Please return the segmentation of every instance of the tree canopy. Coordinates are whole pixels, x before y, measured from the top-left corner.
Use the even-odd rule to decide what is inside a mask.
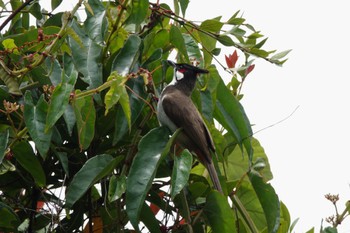
[[[282,65],[289,51],[280,52],[265,50],[264,45],[267,38],[246,21],[238,10],[228,20],[218,17],[195,23],[186,17],[186,10],[190,5],[188,0],[174,0],[174,8],[164,3],[142,0],[106,1],[92,0],[78,0],[71,11],[55,13],[45,11],[39,1],[12,0],[8,2],[0,1],[1,17],[5,17],[0,27],[0,99],[2,104],[0,111],[0,232],[79,232],[130,232],[134,230],[145,232],[289,232],[291,223],[289,212],[269,182],[273,176],[264,149],[253,135],[250,122],[240,101],[244,97],[240,89],[254,67],[254,59],[263,59],[273,64]],[[213,137],[218,156],[213,158],[224,190],[224,195],[214,191],[205,168],[186,150],[175,156],[172,145],[176,135],[169,136],[168,128],[160,127],[156,115],[156,106],[159,94],[164,86],[171,81],[173,73],[165,61],[172,56],[177,62],[190,63],[209,70],[209,74],[199,77],[192,99],[205,120]],[[221,46],[232,47],[232,54],[221,54]],[[63,0],[51,0],[52,11],[61,4]],[[76,11],[83,7],[86,15],[84,21]],[[224,70],[231,78],[227,81],[220,77]],[[218,57],[226,58],[226,64],[220,63]],[[36,21],[35,25],[30,23],[33,16]]]

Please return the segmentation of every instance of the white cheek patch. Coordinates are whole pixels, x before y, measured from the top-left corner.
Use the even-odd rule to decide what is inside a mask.
[[[184,78],[184,74],[181,72],[176,70],[175,75],[176,80],[178,81]]]

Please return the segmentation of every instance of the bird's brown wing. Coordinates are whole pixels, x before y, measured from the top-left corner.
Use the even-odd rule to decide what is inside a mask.
[[[195,106],[192,102],[190,98],[179,93],[173,92],[165,95],[163,99],[163,108],[165,113],[170,119],[178,128],[182,127],[183,131],[195,146],[197,148],[188,148],[191,150],[200,150],[205,157],[204,159],[211,164],[211,158],[209,150],[215,151],[215,148],[212,139],[208,130],[203,120]]]

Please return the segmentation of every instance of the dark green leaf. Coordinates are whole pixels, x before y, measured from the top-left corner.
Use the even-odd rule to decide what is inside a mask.
[[[124,112],[120,106],[117,107],[117,112],[115,122],[115,128],[113,136],[113,145],[116,145],[125,135],[128,131],[128,120]]]
[[[140,219],[145,225],[148,228],[149,232],[156,233],[162,233],[160,230],[160,226],[158,221],[155,217],[149,206],[145,203],[144,204],[141,212]]]
[[[236,45],[230,37],[225,35],[221,35],[217,37],[217,40],[222,44],[225,46],[232,46]]]
[[[102,178],[114,169],[115,161],[111,155],[106,154],[102,154],[94,157],[88,160],[78,172],[76,173],[67,189],[66,198],[66,207],[71,208],[77,200],[81,198],[88,189],[97,181]]]
[[[145,198],[150,188],[158,167],[161,161],[169,150],[172,140],[168,142],[169,132],[167,128],[163,127],[159,127],[152,130],[142,138],[138,146],[138,151],[133,160],[127,180],[126,201],[126,211],[129,217],[131,223],[135,229],[138,229],[139,218]]]
[[[64,119],[66,123],[68,132],[71,137],[73,129],[73,128],[76,123],[76,119],[74,111],[74,107],[73,109],[72,105],[67,105],[67,106],[63,115]]]
[[[5,155],[5,154],[7,147],[8,140],[9,136],[9,131],[10,130],[6,129],[5,130],[0,132],[0,164],[1,164]]]
[[[204,208],[204,212],[214,233],[232,233],[236,232],[235,221],[233,211],[229,205],[226,197],[216,191],[211,191],[207,197],[206,204]]]
[[[174,165],[171,180],[171,190],[170,194],[172,199],[180,192],[187,183],[188,181],[192,166],[192,154],[186,149],[179,155],[174,157]]]
[[[79,141],[79,145],[81,150],[87,149],[90,145],[91,142],[94,137],[95,131],[95,126],[96,112],[95,110],[93,98],[91,96],[87,96],[82,98],[76,99],[74,100],[73,104],[75,115],[77,122],[77,126]]]
[[[70,35],[69,43],[72,51],[72,56],[74,64],[77,70],[83,74],[83,77],[79,77],[86,83],[89,84],[89,89],[96,88],[102,84],[102,49],[103,47],[89,38],[85,33],[82,28],[75,23],[73,23],[71,27],[72,27],[73,31]]]
[[[51,7],[52,11],[58,7],[62,2],[62,0],[51,0]]]
[[[85,22],[84,21],[84,26],[88,35],[91,40],[97,44],[97,45],[102,46],[104,45],[104,40],[105,34],[107,30],[107,20],[105,15],[105,11],[97,11],[92,15],[88,14],[88,16]]]
[[[187,52],[185,41],[180,30],[177,26],[173,25],[171,25],[170,32],[170,42],[178,49],[179,53],[183,55],[187,63],[188,61],[189,63],[189,58]]]
[[[48,110],[48,104],[45,100],[43,95],[41,95],[39,100],[35,106],[32,99],[31,92],[27,91],[24,98],[25,105],[24,110],[24,118],[28,131],[32,138],[41,156],[45,159],[50,146],[52,133],[52,128],[49,128],[46,132],[45,130],[46,118]]]
[[[2,202],[0,202],[0,214],[1,218],[0,223],[0,229],[6,229],[6,233],[7,231],[12,232],[16,232],[17,228],[20,223],[20,221],[17,215],[12,208],[8,206]]]
[[[138,57],[140,45],[141,45],[141,40],[138,36],[134,35],[131,35],[127,40],[119,53],[115,58],[112,65],[112,69],[111,72],[116,71],[122,76],[126,76],[130,71],[133,67],[134,63]]]
[[[216,107],[214,115],[222,126],[223,125],[234,137],[239,144],[243,144],[248,154],[249,160],[252,160],[253,150],[251,144],[252,129],[248,118],[245,112],[243,107],[237,99],[231,94],[229,89],[227,88],[221,79],[217,88],[217,100]]]
[[[124,175],[122,176],[117,177],[113,175],[110,179],[109,181],[108,198],[109,202],[112,202],[118,199],[125,193],[126,187],[126,178]]]
[[[163,50],[160,48],[159,48],[155,50],[152,54],[142,65],[144,67],[145,67],[152,63],[161,59],[163,54]]]
[[[260,203],[264,211],[268,229],[268,232],[274,233],[277,232],[280,224],[280,204],[279,199],[274,189],[271,185],[271,184],[266,183],[261,176],[254,172],[250,172],[249,177]]]
[[[323,233],[338,233],[338,232],[337,228],[333,227],[327,227],[323,229],[322,232]]]
[[[135,24],[135,25],[137,29],[140,25],[146,18],[149,6],[149,1],[147,0],[133,0],[132,3],[132,8],[131,13],[129,17],[126,21],[125,23],[128,24]]]
[[[188,6],[189,2],[189,0],[179,0],[180,5],[181,9],[182,15],[185,16],[186,10]]]
[[[188,55],[191,60],[194,59],[199,62],[201,63],[203,59],[201,53],[201,52],[197,43],[194,39],[194,38],[187,34],[183,34],[183,37],[185,41],[186,49],[188,53]],[[202,68],[204,64],[200,64],[200,65]]]
[[[69,177],[69,173],[68,160],[68,156],[66,152],[60,152],[54,151],[54,154],[57,156],[64,171],[67,176],[68,177]]]
[[[34,2],[34,3],[30,5],[30,7],[29,11],[37,20],[41,20],[43,16],[42,15],[41,11],[41,7],[39,3],[38,2]]]
[[[55,88],[52,94],[51,98],[51,102],[49,106],[46,121],[45,131],[48,131],[64,113],[67,106],[69,102],[70,95],[73,90],[77,77],[77,72],[73,72],[70,77],[68,77],[63,74],[63,79],[61,83],[57,86]]]
[[[61,82],[61,77],[63,73],[63,72],[60,65],[59,61],[56,59],[47,58],[45,61],[45,63],[47,67],[49,77],[51,82],[53,86],[58,86]]]
[[[44,187],[46,183],[46,178],[45,173],[36,155],[35,155],[31,146],[27,141],[22,141],[15,143],[15,144],[12,149],[14,156],[19,163],[25,170],[29,172],[34,179],[35,183],[40,187]]]
[[[245,19],[243,18],[239,18],[233,17],[235,18],[230,18],[227,22],[227,24],[238,25],[242,25],[240,24],[244,23]]]

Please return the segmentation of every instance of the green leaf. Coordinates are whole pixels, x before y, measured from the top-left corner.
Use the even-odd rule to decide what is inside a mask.
[[[69,44],[72,52],[72,56],[74,64],[77,70],[83,74],[83,77],[80,77],[84,82],[88,84],[90,89],[95,88],[102,85],[102,49],[103,47],[89,38],[86,33],[77,23],[73,23],[71,27],[73,29],[72,31],[76,34],[70,34]]]
[[[22,94],[22,93],[19,88],[19,83],[17,78],[11,76],[6,72],[2,66],[0,68],[0,78],[5,84],[8,89],[8,92],[11,94],[21,96]]]
[[[34,3],[30,5],[29,13],[33,15],[37,20],[41,20],[43,17],[42,13],[41,12],[41,7],[39,3],[38,2],[34,2]]]
[[[192,36],[191,36],[187,34],[183,34],[183,37],[185,41],[186,49],[188,53],[189,58],[193,59],[194,58],[197,60],[195,61],[201,62],[203,59],[201,53],[201,52],[197,43]],[[203,64],[200,64],[201,67],[203,67]]]
[[[68,156],[66,152],[58,152],[54,150],[54,154],[56,155],[59,160],[62,167],[64,171],[68,178],[70,176],[69,174],[68,157]]]
[[[17,227],[20,223],[20,221],[17,215],[14,211],[10,206],[8,206],[2,202],[0,202],[0,214],[1,218],[0,223],[0,229],[4,230],[5,229],[6,229],[5,232],[16,232],[17,228]]]
[[[187,52],[185,41],[180,30],[177,26],[173,25],[171,25],[169,36],[170,40],[171,43],[178,49],[179,53],[183,55],[187,63],[188,62],[189,64],[189,58]]]
[[[124,77],[120,75],[116,72],[112,72],[110,76],[108,77],[107,82],[112,82],[112,84],[109,89],[105,96],[105,97],[104,101],[106,106],[105,115],[107,115],[109,110],[116,104],[117,104],[119,101],[122,107],[128,123],[129,129],[131,128],[131,111],[129,101],[129,97],[125,87],[125,83],[128,79],[127,75]]]
[[[252,160],[253,150],[251,144],[252,131],[250,123],[242,105],[240,103],[231,93],[222,80],[218,84],[216,93],[217,97],[216,107],[214,113],[215,118],[217,119],[219,123],[225,127],[235,138],[239,145],[243,144],[247,152],[250,161]]]
[[[70,77],[65,76],[64,72],[63,75],[63,79],[61,83],[57,86],[55,88],[52,94],[51,98],[51,102],[49,106],[46,121],[45,131],[47,132],[57,121],[63,114],[69,102],[70,95],[73,90],[77,77],[77,72],[73,72]]]
[[[89,147],[91,142],[94,137],[95,131],[95,127],[96,113],[92,96],[86,96],[86,97],[75,99],[74,100],[73,104],[75,115],[77,122],[77,126],[79,141],[79,146],[81,150],[85,150]]]
[[[280,225],[278,231],[278,233],[291,232],[293,232],[293,229],[298,220],[297,218],[295,223],[294,221],[291,226],[291,221],[289,212],[287,208],[283,202],[280,202]],[[291,229],[290,230],[290,231],[287,230]]]
[[[245,22],[245,19],[243,18],[238,18],[235,17],[231,18],[226,22],[227,24],[236,25],[240,25]]]
[[[189,0],[179,0],[180,5],[181,9],[182,15],[185,16],[186,10],[188,6],[189,2]]]
[[[104,154],[100,154],[102,155],[97,155],[86,161],[82,168],[76,173],[67,189],[66,198],[66,207],[71,208],[77,200],[78,200],[84,195],[87,190],[99,180],[110,173],[114,169],[116,165],[121,159],[117,158],[113,159],[112,155]]]
[[[28,90],[25,94],[24,99],[25,104],[24,109],[24,119],[29,133],[35,144],[35,145],[39,152],[41,156],[45,159],[50,146],[52,133],[52,127],[45,131],[45,126],[48,109],[48,104],[45,100],[43,95],[41,95],[39,100],[35,106],[30,92]]]
[[[137,29],[140,25],[146,18],[149,6],[149,1],[147,0],[133,0],[132,2],[132,6],[131,13],[127,20],[126,20],[125,24],[135,24],[135,25]]]
[[[149,231],[149,232],[156,233],[162,233],[160,229],[160,226],[158,221],[152,211],[150,207],[145,203],[143,205],[140,217],[141,220],[145,225]]]
[[[261,49],[255,48],[251,48],[249,51],[250,53],[259,57],[265,58],[268,57],[269,53],[269,52],[266,51]]]
[[[163,50],[160,48],[159,48],[155,50],[154,51],[151,55],[151,56],[147,58],[147,59],[142,65],[142,67],[145,67],[156,61],[160,60],[161,59],[163,54]]]
[[[14,156],[19,163],[25,170],[29,172],[34,179],[35,183],[40,187],[44,187],[46,183],[46,178],[45,173],[36,155],[35,155],[31,146],[27,141],[22,141],[15,143],[15,144],[12,149]]]
[[[109,182],[108,197],[108,201],[111,202],[112,202],[118,199],[125,193],[126,189],[126,176],[124,175],[117,177],[114,175],[110,178]]]
[[[122,106],[117,106],[117,110],[115,122],[115,129],[113,135],[113,140],[112,144],[115,145],[123,138],[128,131],[129,120],[127,118],[124,112],[121,107]]]
[[[70,136],[72,136],[73,128],[74,127],[76,123],[76,119],[74,111],[74,107],[73,109],[72,105],[67,105],[67,106],[63,115],[64,119],[66,123],[67,129]]]
[[[16,45],[14,40],[15,39],[10,38],[6,39],[2,41],[2,45],[5,47],[3,48],[11,51],[15,54],[17,55],[21,54],[19,53],[17,45]]]
[[[278,60],[283,58],[289,54],[292,50],[287,50],[282,52],[281,52],[274,55],[269,59],[273,60]]]
[[[51,7],[52,11],[58,7],[62,2],[62,0],[51,0]]]
[[[118,54],[113,61],[112,66],[111,72],[115,71],[122,76],[126,76],[130,71],[133,67],[134,63],[138,57],[139,53],[140,46],[142,41],[139,37],[135,35],[131,35],[127,40],[121,50]]]
[[[215,33],[219,32],[224,24],[225,23],[220,22],[218,17],[218,19],[212,19],[206,20],[200,25],[200,29],[205,31]]]
[[[93,15],[89,14],[87,14],[87,18],[84,24],[85,29],[88,34],[89,38],[95,43],[100,46],[104,46],[104,39],[107,29],[107,20],[105,15],[105,11],[98,11],[94,8],[93,8],[95,11]]]
[[[225,35],[221,35],[217,37],[217,39],[219,42],[225,46],[235,46],[236,44],[229,36]]]
[[[141,139],[138,146],[138,151],[134,158],[132,165],[131,165],[126,185],[126,211],[130,221],[134,228],[138,230],[139,219],[142,207],[146,196],[154,178],[158,167],[162,159],[165,157],[169,150],[173,140],[168,141],[169,133],[168,129],[164,127],[160,127],[152,130]]]
[[[177,194],[184,188],[188,181],[192,166],[193,158],[192,159],[192,155],[186,148],[179,156],[175,156],[174,159],[174,165],[172,173],[171,182],[171,188],[170,195],[171,193],[171,198],[174,199]]]
[[[7,147],[9,136],[9,131],[7,128],[5,131],[1,131],[0,134],[0,164],[1,164],[5,155],[5,154]]]
[[[325,233],[338,233],[338,232],[337,228],[333,227],[327,227],[325,228],[320,232]]]
[[[271,184],[266,183],[261,176],[254,172],[250,172],[249,174],[249,178],[255,191],[261,205],[264,211],[268,229],[268,232],[274,233],[277,232],[280,225],[280,202],[278,197],[274,189],[271,185]]]
[[[235,222],[235,218],[233,212],[227,201],[227,198],[222,195],[216,191],[211,191],[208,195],[206,200],[206,204],[204,208],[204,212],[214,233],[232,233],[236,232]]]

